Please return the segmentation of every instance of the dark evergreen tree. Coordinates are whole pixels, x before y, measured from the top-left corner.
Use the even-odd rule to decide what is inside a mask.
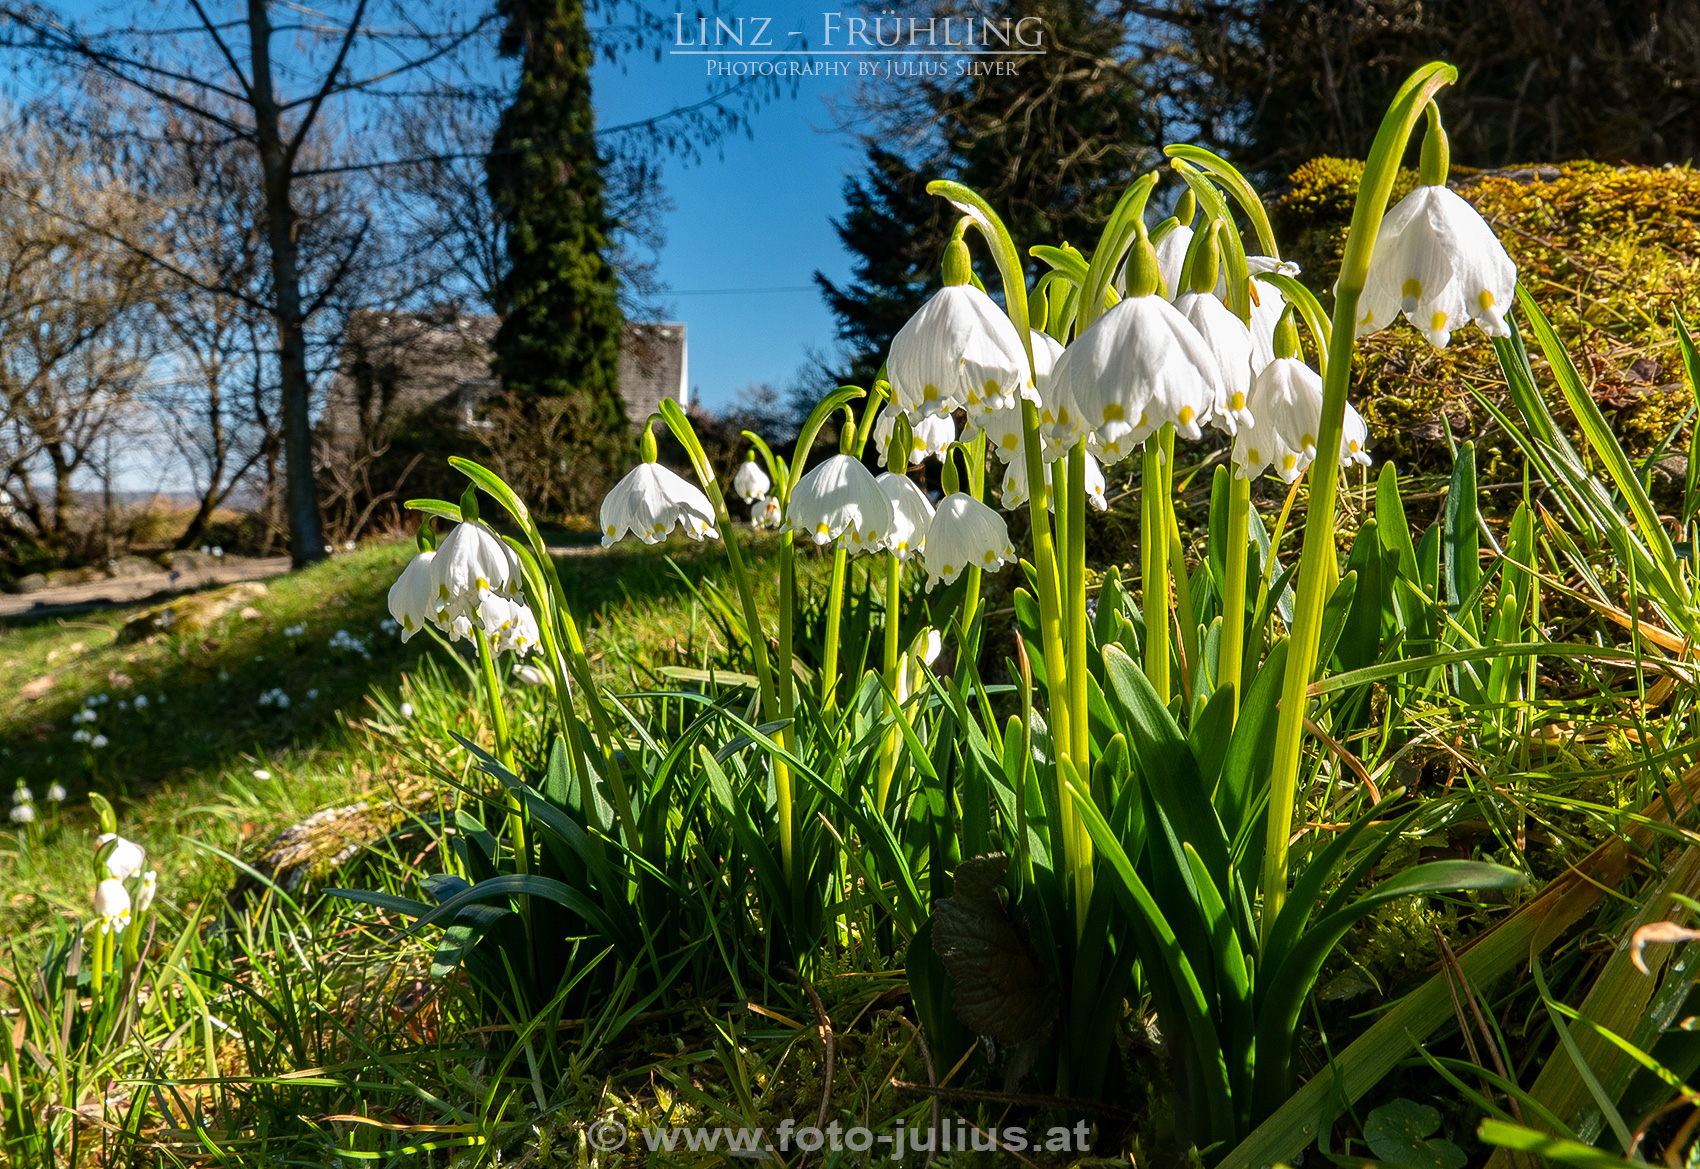
[[[835,231],[853,258],[851,280],[841,287],[817,271],[814,276],[838,322],[837,332],[849,365],[835,379],[867,387],[883,361],[892,337],[941,283],[939,263],[952,226],[944,203],[924,192],[928,179],[896,154],[872,143],[866,149],[867,170],[846,180],[844,192],[847,208],[843,217],[834,221]]]
[[[846,214],[834,224],[853,260],[854,281],[842,288],[815,274],[834,313],[851,377],[863,385],[883,359],[892,336],[940,283],[938,267],[953,220],[945,203],[924,193],[934,178],[957,178],[988,198],[1021,246],[1068,241],[1087,251],[1120,195],[1139,169],[1156,164],[1161,136],[1154,108],[1134,74],[1121,18],[1096,0],[1001,0],[939,9],[998,23],[1038,16],[1045,31],[1044,55],[1020,59],[1010,74],[947,71],[900,87],[871,89],[864,94],[868,169],[845,183]],[[919,142],[908,157],[889,147],[890,142]]]
[[[617,386],[623,326],[615,272],[608,259],[612,226],[607,213],[591,96],[592,47],[582,0],[498,0],[506,23],[499,50],[523,61],[519,87],[496,132],[487,163],[489,189],[505,233],[507,267],[497,293],[503,321],[495,339],[493,368],[502,381],[507,406],[536,410],[540,423],[557,425],[567,447],[559,453],[575,465],[570,480],[583,489],[567,506],[585,506],[629,457],[633,436]]]

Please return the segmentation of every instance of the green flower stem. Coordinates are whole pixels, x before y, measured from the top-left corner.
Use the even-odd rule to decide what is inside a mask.
[[[883,678],[886,688],[896,695],[902,650],[898,617],[901,601],[902,563],[896,553],[887,551],[885,600]],[[876,780],[875,807],[880,816],[884,814],[895,769],[897,745],[900,733],[894,725],[888,731],[881,753]]]
[[[1366,284],[1374,245],[1409,137],[1424,110],[1439,90],[1456,78],[1456,68],[1436,61],[1419,69],[1405,82],[1384,118],[1364,170],[1337,282],[1324,397],[1299,574],[1289,652],[1284,676],[1271,781],[1262,887],[1261,934],[1266,941],[1286,899],[1288,871],[1288,850],[1301,762],[1308,686],[1316,664],[1328,581],[1337,574],[1334,521],[1339,473],[1339,455],[1359,299]]]
[[[1050,493],[1046,483],[1036,404],[1022,397],[1023,440],[1029,487],[1029,506],[1037,583],[1041,639],[1049,690],[1049,728],[1058,758],[1057,787],[1062,808],[1064,845],[1069,858],[1085,858],[1086,829],[1069,796],[1062,762],[1072,740],[1062,633],[1061,582],[1048,506]],[[1004,289],[1006,309],[1020,337],[1032,370],[1032,343],[1024,273],[1019,254],[1006,228],[981,196],[961,184],[938,179],[927,186],[928,193],[946,198],[977,225],[997,262]],[[1069,603],[1084,605],[1084,597],[1075,597]]]
[[[1280,255],[1273,230],[1265,209],[1255,189],[1233,165],[1207,149],[1190,145],[1170,145],[1165,148],[1165,154],[1172,159],[1192,164],[1210,173],[1214,179],[1230,192],[1245,212],[1253,227],[1265,254],[1276,259]]]
[[[714,471],[687,417],[675,401],[664,398],[659,412],[688,454],[699,482],[711,503],[744,614],[748,641],[756,664],[760,701],[764,722],[785,718],[774,676],[774,664],[769,658],[766,636],[755,600],[750,573]],[[778,809],[782,866],[787,880],[793,872],[794,836],[794,780],[786,763],[776,756],[772,761]],[[782,603],[780,615],[782,668],[790,675],[789,644],[790,610]],[[787,532],[781,544],[781,578],[782,600],[794,550],[793,533]],[[812,432],[806,428],[800,439],[794,472],[800,469],[819,425]],[[793,746],[792,729],[788,724],[778,734],[780,744],[788,750]]]
[[[1067,501],[1068,522],[1066,552],[1068,585],[1067,604],[1068,697],[1071,710],[1069,756],[1075,774],[1091,774],[1090,720],[1088,714],[1088,633],[1085,591],[1086,452],[1084,439],[1076,443],[1059,469],[1067,476],[1061,494]],[[1075,895],[1077,931],[1085,931],[1094,886],[1093,855],[1090,838],[1082,825],[1077,825],[1068,860]],[[1070,790],[1066,782],[1058,785],[1065,792]]]
[[[828,606],[826,617],[825,645],[820,680],[821,700],[823,712],[830,712],[836,708],[841,642],[841,629],[840,618],[843,607],[848,563],[848,551],[840,545],[834,549],[828,592]]]
[[[474,632],[496,743],[496,757],[510,773],[517,776],[509,724],[503,702],[500,681],[488,637],[482,629],[475,627]],[[510,840],[517,871],[523,875],[530,872],[530,858],[527,844],[523,805],[515,792],[507,790],[506,800],[509,811]]]
[[[1143,450],[1141,537],[1145,636],[1145,673],[1159,700],[1166,706],[1171,696],[1170,643],[1169,550],[1167,537],[1165,472],[1161,437],[1155,441],[1147,440]],[[1172,433],[1170,425],[1165,423],[1162,434]]]
[[[1228,523],[1226,538],[1226,578],[1224,585],[1223,623],[1219,648],[1217,685],[1232,687],[1231,709],[1236,722],[1240,704],[1245,630],[1245,612],[1248,557],[1251,479],[1247,476],[1237,476],[1230,469]]]
[[[970,443],[962,447],[962,454],[967,473],[967,493],[977,500],[984,501],[987,439],[982,430]],[[983,570],[976,566],[970,566],[968,570],[970,574],[964,598],[961,629],[964,637],[968,636],[980,603]],[[970,657],[977,657],[977,644],[970,648]]]
[[[107,934],[102,924],[97,921],[91,935],[91,988],[94,999],[98,1002],[103,990],[106,970]]]

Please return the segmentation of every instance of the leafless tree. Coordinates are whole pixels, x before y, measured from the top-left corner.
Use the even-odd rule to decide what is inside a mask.
[[[117,237],[146,238],[133,194],[92,142],[50,111],[37,108],[0,129],[0,331],[0,529],[15,543],[37,544],[59,559],[73,553],[74,482],[99,456],[98,446],[116,425],[130,418],[147,377],[151,350],[144,319],[151,301],[154,270]]]

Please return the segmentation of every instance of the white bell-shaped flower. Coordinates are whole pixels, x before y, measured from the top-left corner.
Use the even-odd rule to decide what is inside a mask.
[[[938,507],[928,530],[923,558],[928,578],[927,586],[930,592],[938,583],[952,584],[964,569],[974,567],[991,572],[1016,559],[1003,518],[985,504],[965,493],[957,492],[945,498]]]
[[[923,490],[907,476],[886,472],[878,476],[876,481],[890,502],[894,519],[884,542],[885,548],[903,561],[922,553],[928,530],[934,515],[934,509]]]
[[[109,932],[121,933],[130,923],[132,904],[130,895],[120,879],[109,877],[99,882],[93,895],[93,909],[102,935]]]
[[[401,626],[404,643],[420,632],[432,620],[437,609],[431,566],[436,553],[427,550],[414,556],[388,591],[388,608],[393,619]]]
[[[1154,244],[1159,270],[1162,276],[1167,299],[1173,302],[1182,294],[1179,283],[1184,267],[1185,259],[1195,234],[1192,228],[1186,225],[1178,225]]]
[[[1028,364],[1018,331],[1006,315],[988,295],[968,283],[943,287],[900,329],[891,344],[887,368],[897,407],[916,420],[963,407],[972,415],[1013,406],[1017,394],[1029,383]]]
[[[706,536],[718,538],[713,509],[707,497],[698,487],[657,463],[645,462],[636,467],[609,491],[601,506],[599,521],[603,533],[602,544],[606,547],[632,533],[648,545],[662,541],[678,526],[693,540],[700,541]]]
[[[148,870],[142,874],[140,886],[136,894],[134,908],[137,914],[144,912],[150,907],[157,893],[157,874],[155,870]]]
[[[759,499],[766,496],[772,485],[769,477],[752,457],[740,465],[733,478],[733,488],[746,505],[752,505]]]
[[[971,420],[963,435],[965,441],[973,439],[979,431],[986,434],[989,448],[1005,464],[1021,458],[1023,425],[1022,399],[1034,402],[1038,408],[1041,435],[1045,437],[1045,457],[1055,459],[1067,451],[1050,441],[1049,434],[1057,415],[1052,376],[1055,365],[1064,352],[1063,345],[1042,330],[1033,330],[1031,334],[1037,386],[1023,391],[1021,398],[1007,408],[986,412]]]
[[[1302,270],[1298,264],[1265,256],[1247,256],[1248,270],[1252,278],[1252,295],[1250,328],[1253,345],[1252,365],[1254,377],[1275,358],[1274,333],[1287,306],[1286,299],[1276,286],[1258,277],[1269,274],[1297,277]],[[1225,283],[1218,282],[1218,296],[1225,297]]]
[[[1028,503],[1027,472],[1025,459],[1017,459],[1007,465],[1000,491],[1000,502],[1005,510],[1013,510]],[[1101,464],[1089,451],[1085,456],[1085,491],[1088,504],[1095,510],[1102,512],[1108,509],[1105,479]],[[1049,461],[1044,464],[1046,485],[1053,484],[1052,470],[1056,463]],[[1055,493],[1049,497],[1049,510],[1055,512]]]
[[[758,530],[771,531],[779,530],[783,525],[783,509],[777,498],[770,496],[753,506],[753,524]]]
[[[1513,302],[1518,270],[1488,224],[1469,203],[1443,185],[1421,185],[1386,214],[1378,233],[1365,288],[1360,299],[1356,331],[1359,337],[1390,325],[1401,312],[1438,348],[1444,348],[1453,332],[1472,319],[1490,337],[1510,336],[1504,317]]]
[[[1241,428],[1234,438],[1232,457],[1238,476],[1254,478],[1271,466],[1289,485],[1314,462],[1323,401],[1322,379],[1298,358],[1276,358],[1260,373],[1253,386],[1250,404],[1255,424]],[[1360,414],[1347,402],[1339,454],[1342,465],[1368,465],[1367,428]]]
[[[1208,419],[1222,395],[1217,359],[1197,330],[1171,303],[1156,295],[1131,295],[1104,313],[1064,353],[1052,375],[1052,386],[1061,404],[1055,435],[1065,447],[1083,435],[1103,463],[1109,466],[1128,457],[1165,423],[1173,423],[1177,433],[1193,441],[1201,437],[1200,423]]]
[[[1220,396],[1210,419],[1211,423],[1231,435],[1242,425],[1250,425],[1253,419],[1247,405],[1252,380],[1253,344],[1251,330],[1213,294],[1206,292],[1185,292],[1175,302],[1175,306],[1198,331],[1216,360],[1220,374],[1219,385]]]
[[[98,851],[109,842],[116,842],[105,860],[105,867],[110,877],[121,880],[141,875],[145,864],[146,854],[142,846],[112,833],[106,833],[96,837],[95,846]]]
[[[523,601],[516,601],[494,594],[487,594],[481,601],[476,612],[476,626],[483,631],[490,642],[493,653],[512,652],[525,656],[537,648],[540,636],[535,614]],[[471,636],[473,623],[467,622],[464,633],[457,636]],[[458,630],[462,624],[457,620],[455,624]]]
[[[951,444],[957,436],[954,418],[947,413],[923,417],[911,423],[912,446],[909,455],[909,466],[920,466],[928,457],[943,462]],[[889,403],[877,416],[872,436],[882,464],[886,461],[887,452],[894,433],[896,420],[901,412],[894,403]]]
[[[879,551],[894,522],[891,502],[874,477],[859,460],[844,454],[833,455],[801,477],[789,500],[789,517],[793,531],[822,546],[842,537],[851,552]]]
[[[479,521],[467,521],[456,525],[442,542],[431,562],[433,593],[437,602],[457,613],[470,610],[484,593],[492,592],[505,596],[519,595],[522,579],[516,554],[488,526]]]

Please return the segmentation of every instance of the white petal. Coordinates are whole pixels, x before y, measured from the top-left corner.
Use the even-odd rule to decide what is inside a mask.
[[[733,488],[746,504],[753,504],[757,499],[766,495],[771,487],[771,480],[763,469],[753,460],[747,460],[739,466],[733,478]]]
[[[953,583],[965,568],[976,567],[992,572],[1015,559],[1004,520],[992,509],[965,493],[956,492],[940,503],[929,528],[923,558],[927,572],[929,591],[941,582]]]
[[[921,553],[925,545],[926,535],[934,515],[934,509],[923,490],[906,476],[886,472],[878,476],[876,481],[892,506],[893,521],[884,541],[884,547],[904,561]]]
[[[893,339],[887,366],[897,407],[916,419],[965,407],[972,413],[1007,406],[1030,381],[1027,359],[1019,335],[1005,313],[984,293],[969,284],[942,288],[903,327]]]
[[[1253,419],[1247,404],[1252,379],[1253,341],[1249,328],[1212,294],[1188,292],[1176,300],[1176,307],[1197,330],[1216,359],[1220,375],[1218,388],[1221,395],[1215,406],[1210,422],[1231,435],[1242,425],[1249,425]]]
[[[789,516],[793,531],[822,546],[844,536],[845,546],[853,552],[870,552],[879,550],[894,521],[891,503],[873,475],[856,459],[846,454],[833,455],[803,476],[790,497]]]
[[[603,546],[609,546],[631,533],[650,545],[664,540],[678,526],[693,540],[700,540],[707,536],[718,537],[713,509],[706,495],[693,484],[659,464],[643,463],[635,468],[609,491],[602,504],[599,517]]]

